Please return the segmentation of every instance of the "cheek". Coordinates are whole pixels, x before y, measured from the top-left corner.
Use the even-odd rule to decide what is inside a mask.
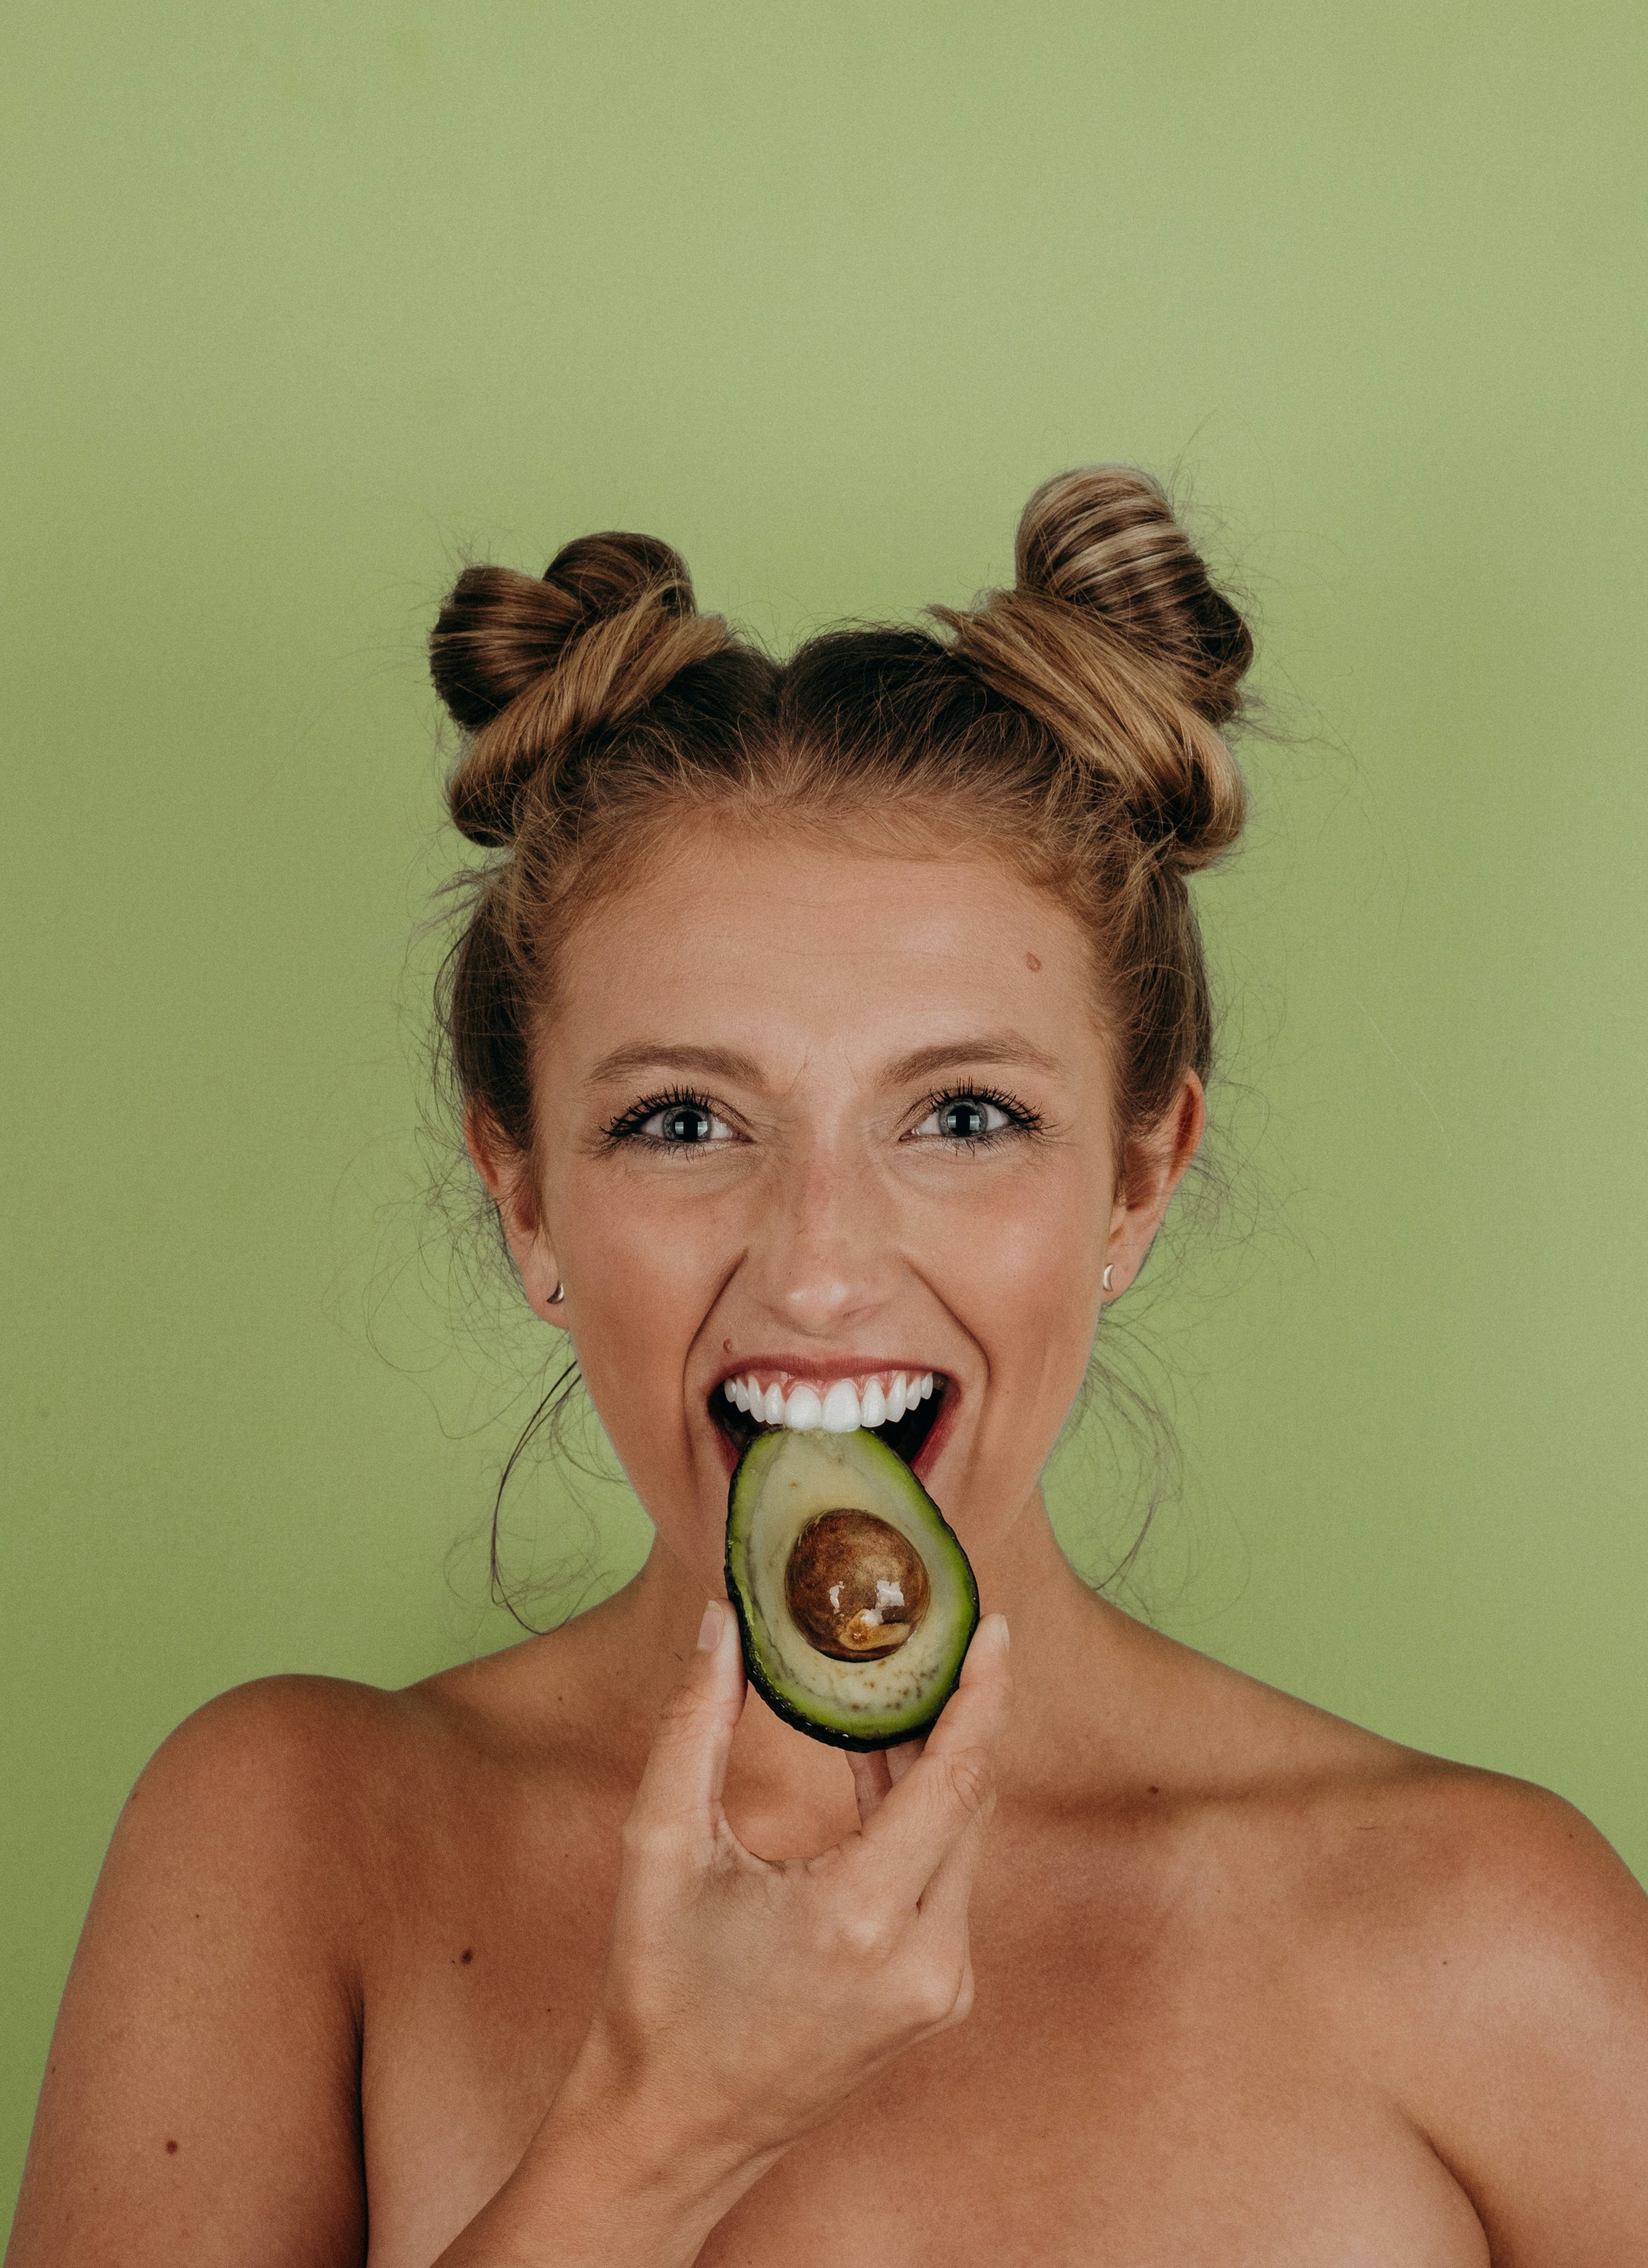
[[[1021,1179],[1004,1176],[994,1188],[981,1188],[963,1204],[936,1205],[925,1225],[918,1267],[980,1344],[990,1366],[992,1389],[1011,1389],[1016,1400],[1044,1390],[1076,1392],[1085,1371],[1099,1312],[1099,1289],[1109,1225],[1109,1182],[1104,1174],[1080,1157],[1070,1157]]]
[[[622,1312],[628,1329],[649,1336],[657,1326],[685,1320],[681,1304],[714,1269],[728,1232],[725,1204],[692,1164],[672,1165],[658,1172],[627,1171],[606,1160],[577,1160],[557,1176],[548,1195],[552,1219],[561,1224],[557,1252],[564,1250],[566,1279],[579,1287],[585,1314]]]
[[[1108,1185],[1070,1160],[1070,1168],[981,1195],[982,1200],[931,1222],[923,1251],[911,1256],[931,1287],[972,1339],[984,1366],[982,1403],[932,1468],[929,1484],[969,1549],[988,1550],[1036,1489],[1087,1373],[1100,1310],[1099,1289],[1108,1226]]]
[[[632,1481],[648,1498],[673,1485],[688,1455],[681,1384],[688,1353],[725,1269],[716,1265],[725,1242],[710,1206],[686,1202],[673,1192],[629,1192],[607,1185],[565,1190],[558,1215],[569,1224],[563,1236],[563,1275],[575,1290],[574,1336],[585,1382]]]

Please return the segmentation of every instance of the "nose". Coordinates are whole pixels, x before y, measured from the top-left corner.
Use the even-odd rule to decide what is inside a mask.
[[[868,1163],[820,1151],[790,1161],[787,1170],[769,1182],[747,1251],[747,1290],[786,1336],[825,1340],[841,1337],[880,1306],[887,1297],[894,1258],[887,1201]]]

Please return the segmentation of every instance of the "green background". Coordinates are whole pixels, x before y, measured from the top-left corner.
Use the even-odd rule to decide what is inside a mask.
[[[438,828],[440,748],[421,651],[434,602],[466,551],[531,567],[590,526],[640,526],[683,548],[704,599],[780,643],[827,619],[959,600],[1006,572],[1018,507],[1052,469],[1122,457],[1181,476],[1206,541],[1254,600],[1276,741],[1252,745],[1253,839],[1202,899],[1229,1000],[1231,1206],[1159,1263],[1151,1330],[1178,1410],[1185,1484],[1159,1518],[1132,1594],[1191,1641],[1399,1738],[1556,1786],[1648,1872],[1644,1479],[1644,921],[1641,20],[1633,5],[775,1],[13,4],[4,33],[11,368],[6,385],[5,1264],[0,2190],[19,2160],[53,2011],[102,1847],[128,1783],[169,1726],[220,1688],[276,1669],[401,1683],[511,1634],[486,1599],[481,1524],[542,1351],[432,1203],[420,1096],[430,886],[455,858]],[[643,1531],[618,1487],[537,1469],[514,1500],[513,1552],[571,1597],[634,1561]],[[1096,1565],[1129,1528],[1091,1444],[1060,1475],[1074,1545]]]

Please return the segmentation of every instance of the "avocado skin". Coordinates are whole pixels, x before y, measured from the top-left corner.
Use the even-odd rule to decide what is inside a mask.
[[[905,1744],[929,1731],[958,1684],[966,1651],[965,1646],[951,1677],[935,1689],[921,1715],[889,1733],[855,1733],[813,1718],[775,1686],[762,1665],[758,1638],[747,1609],[743,1589],[734,1567],[732,1522],[739,1484],[744,1463],[742,1457],[729,1483],[727,1540],[724,1557],[724,1584],[737,1620],[747,1678],[774,1713],[795,1729],[817,1742],[851,1752],[870,1753]],[[976,1580],[964,1550],[940,1511],[909,1468],[904,1468],[910,1483],[922,1495],[938,1528],[953,1548],[967,1600],[968,1640],[978,1624],[979,1605]],[[766,1436],[758,1435],[752,1449]]]

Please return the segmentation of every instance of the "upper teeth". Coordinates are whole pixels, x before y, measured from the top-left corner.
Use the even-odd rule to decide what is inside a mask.
[[[823,1430],[839,1433],[897,1421],[934,1391],[934,1373],[895,1372],[873,1374],[862,1381],[842,1377],[823,1386],[795,1381],[786,1388],[776,1381],[764,1388],[755,1374],[725,1380],[723,1391],[738,1408],[769,1425],[784,1425],[794,1430]]]

